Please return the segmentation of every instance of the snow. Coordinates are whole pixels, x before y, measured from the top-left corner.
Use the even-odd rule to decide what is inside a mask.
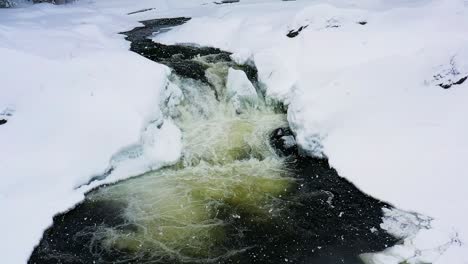
[[[252,102],[256,100],[258,95],[254,87],[247,77],[244,71],[234,69],[229,67],[226,86],[226,90],[228,94],[228,96],[232,101],[237,109],[240,109],[242,104],[245,103]]]
[[[73,4],[55,7],[44,4],[0,11],[0,118],[9,121],[0,126],[0,172],[2,176],[0,187],[0,225],[4,227],[0,244],[0,254],[5,263],[24,263],[46,227],[52,223],[52,216],[69,208],[81,200],[85,191],[101,183],[122,179],[174,162],[181,155],[180,131],[170,120],[163,120],[158,107],[161,89],[167,85],[168,69],[128,51],[129,44],[117,33],[136,27],[139,20],[161,17],[189,16],[194,18],[186,24],[155,38],[165,43],[193,43],[218,47],[233,52],[232,58],[240,63],[254,62],[269,95],[282,100],[289,105],[288,119],[297,136],[298,143],[311,154],[328,156],[331,165],[365,192],[405,210],[432,217],[429,228],[418,226],[405,233],[405,243],[391,248],[380,254],[365,256],[375,263],[397,263],[407,259],[411,264],[420,261],[445,264],[468,263],[468,209],[465,192],[468,181],[468,168],[464,166],[468,152],[468,128],[465,115],[468,110],[468,81],[445,90],[438,85],[443,82],[452,84],[468,73],[468,29],[467,2],[460,0],[426,0],[306,1],[243,0],[238,3],[215,5],[209,1],[155,0],[82,0]],[[413,221],[413,216],[392,212],[383,225],[390,230]],[[111,172],[105,181],[95,181],[90,185],[76,188],[107,172]],[[242,83],[245,78],[230,70],[232,81]],[[286,37],[287,32],[304,27],[294,39]],[[150,8],[154,9],[129,15],[127,13]]]
[[[409,262],[427,261],[433,263],[468,263],[468,249],[465,244],[468,239],[468,218],[465,189],[468,184],[468,169],[465,165],[468,154],[468,127],[465,116],[468,110],[468,82],[445,89],[438,85],[446,79],[449,84],[468,74],[468,36],[465,31],[468,26],[467,6],[464,1],[420,1],[406,2],[372,1],[347,5],[337,2],[308,2],[304,1],[231,6],[217,11],[212,14],[195,18],[186,24],[166,34],[157,36],[155,40],[167,43],[193,42],[202,45],[213,46],[234,52],[233,57],[238,62],[254,61],[259,71],[259,78],[266,85],[268,94],[289,103],[288,119],[297,136],[298,143],[312,154],[326,155],[340,174],[353,182],[365,192],[407,211],[413,211],[432,217],[431,227],[407,236],[404,246],[396,247],[375,257],[387,259],[383,263],[397,263],[416,254]],[[285,34],[306,25],[296,38],[288,38]],[[457,72],[449,76],[454,64]],[[434,240],[430,246],[425,241]]]
[[[158,107],[160,90],[167,84],[168,68],[154,63],[128,51],[129,44],[117,32],[139,25],[126,16],[124,10],[117,11],[96,8],[87,4],[56,7],[46,4],[20,9],[0,10],[0,113],[4,113],[8,122],[0,127],[0,173],[2,180],[0,187],[0,225],[4,227],[0,241],[0,250],[3,263],[25,263],[34,246],[38,243],[44,229],[52,223],[52,216],[78,203],[88,188],[76,189],[95,175],[103,173],[115,153],[128,146],[142,144],[141,159],[129,162],[121,162],[107,181],[136,175],[142,171],[176,161],[180,154],[180,131],[169,121],[163,123],[160,129],[151,125],[155,119],[162,122]]]

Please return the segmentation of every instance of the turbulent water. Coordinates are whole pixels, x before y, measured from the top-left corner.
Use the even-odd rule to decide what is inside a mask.
[[[173,120],[183,132],[183,156],[177,164],[108,186],[103,186],[88,193],[85,200],[73,209],[54,218],[54,225],[45,232],[40,244],[33,252],[29,263],[294,263],[360,263],[359,253],[381,250],[395,243],[395,239],[380,228],[382,209],[387,205],[363,194],[329,167],[326,160],[302,156],[288,127],[284,105],[266,97],[264,89],[256,78],[256,71],[254,65],[238,65],[231,60],[228,53],[215,49],[184,46],[165,46],[146,39],[151,33],[164,31],[166,27],[184,23],[186,18],[145,21],[145,26],[126,33],[132,44],[132,50],[146,57],[169,66],[173,69],[169,84],[165,89],[161,107],[165,117]]]

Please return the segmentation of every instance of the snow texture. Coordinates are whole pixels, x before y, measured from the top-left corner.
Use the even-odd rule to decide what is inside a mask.
[[[226,87],[227,92],[229,97],[232,101],[238,112],[243,104],[248,104],[249,102],[254,103],[257,99],[258,96],[255,88],[249,80],[246,75],[244,71],[232,69],[234,68],[229,68],[228,72]]]
[[[136,18],[131,18],[125,14],[139,7],[128,2],[129,9],[114,8],[119,2],[108,1],[109,7],[92,5],[85,3],[58,7],[46,4],[0,10],[0,120],[7,120],[0,127],[0,210],[2,214],[0,225],[4,227],[0,241],[0,253],[3,263],[25,263],[34,246],[38,243],[44,229],[52,223],[52,216],[71,207],[83,198],[83,193],[93,186],[75,189],[95,176],[104,173],[109,166],[115,167],[107,180],[110,181],[139,174],[143,171],[176,161],[180,154],[180,130],[169,121],[162,120],[158,107],[160,90],[167,84],[168,68],[154,63],[128,51],[129,45],[118,32],[138,25]],[[130,148],[138,153],[140,158],[117,162],[114,155]]]
[[[195,43],[230,50],[236,63],[254,62],[258,69],[259,79],[269,95],[282,100],[289,105],[288,119],[303,149],[314,155],[325,155],[340,174],[352,181],[365,192],[405,210],[428,216],[431,220],[402,212],[388,212],[383,225],[392,232],[403,231],[404,243],[379,254],[364,256],[371,263],[421,263],[468,264],[468,207],[465,190],[468,185],[468,146],[466,114],[468,110],[468,82],[461,81],[467,74],[468,48],[468,2],[461,0],[354,0],[306,1],[243,0],[237,3],[219,5],[203,0],[110,0],[90,1],[85,0],[62,6],[40,4],[0,10],[0,120],[7,120],[0,127],[0,203],[2,234],[0,241],[0,254],[4,263],[24,263],[46,227],[52,223],[52,216],[71,207],[82,199],[84,192],[101,183],[114,181],[174,162],[180,155],[180,131],[171,121],[162,119],[159,109],[160,92],[167,86],[168,69],[128,51],[129,44],[118,33],[138,26],[137,21],[161,17],[189,16],[194,18],[186,24],[155,38],[165,43]],[[291,38],[288,34],[296,31],[297,35]],[[94,179],[91,185],[83,185]]]
[[[233,52],[233,58],[238,62],[254,61],[259,71],[259,79],[267,88],[267,93],[289,104],[288,119],[297,136],[298,143],[313,155],[326,155],[340,174],[352,181],[365,192],[405,210],[433,217],[430,228],[421,228],[417,233],[408,233],[403,245],[373,257],[375,263],[468,263],[468,207],[465,190],[468,185],[468,169],[465,164],[468,153],[468,125],[466,121],[468,90],[468,82],[461,81],[467,74],[468,48],[468,26],[467,3],[463,1],[443,1],[366,1],[342,2],[338,1],[316,2],[299,1],[225,7],[207,16],[196,17],[186,24],[168,33],[156,37],[157,41],[169,43],[194,42],[201,45],[214,46]],[[302,28],[294,38],[287,36],[290,32]],[[402,217],[399,222],[406,225],[408,219]],[[440,84],[452,85],[448,90]]]

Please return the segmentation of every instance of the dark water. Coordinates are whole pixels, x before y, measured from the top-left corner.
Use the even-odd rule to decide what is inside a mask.
[[[390,206],[363,193],[347,180],[339,176],[336,171],[330,167],[327,160],[305,156],[294,143],[294,136],[288,127],[277,127],[271,131],[267,139],[275,154],[282,159],[285,174],[294,181],[285,193],[268,195],[273,204],[281,204],[281,210],[274,214],[259,214],[239,203],[222,201],[216,207],[216,213],[212,218],[222,222],[222,238],[209,246],[209,250],[203,254],[190,251],[190,242],[179,252],[189,252],[190,258],[182,258],[172,254],[155,255],[149,250],[136,252],[125,248],[105,247],[101,237],[95,235],[104,227],[130,234],[140,228],[127,222],[125,213],[129,201],[121,200],[105,200],[93,199],[92,192],[87,195],[87,199],[67,212],[55,216],[53,225],[44,232],[43,238],[30,257],[29,263],[314,263],[321,264],[344,263],[353,264],[362,263],[358,256],[362,253],[380,251],[395,244],[397,240],[380,228],[383,214],[381,209]],[[144,21],[144,26],[125,33],[131,44],[131,50],[154,61],[168,65],[180,78],[191,79],[210,85],[205,73],[209,66],[195,58],[202,56],[235,67],[245,72],[249,80],[258,87],[256,68],[252,65],[236,65],[229,57],[230,53],[214,48],[158,44],[146,38],[155,32],[163,32],[174,26],[185,23],[189,18],[175,18]],[[285,113],[285,107],[276,104],[274,112]],[[221,101],[221,95],[215,92],[216,98]],[[102,185],[98,190],[108,188]]]

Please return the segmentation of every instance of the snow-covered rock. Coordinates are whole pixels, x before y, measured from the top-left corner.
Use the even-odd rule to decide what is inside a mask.
[[[236,109],[240,109],[244,104],[254,104],[257,99],[257,93],[255,88],[248,78],[244,71],[238,70],[229,67],[226,85],[226,90],[228,94],[228,98],[235,104]]]
[[[7,8],[12,7],[13,4],[8,0],[0,0],[0,8]]]
[[[77,0],[32,0],[34,4],[35,3],[50,3],[59,5],[62,4],[70,3],[75,1]]]

